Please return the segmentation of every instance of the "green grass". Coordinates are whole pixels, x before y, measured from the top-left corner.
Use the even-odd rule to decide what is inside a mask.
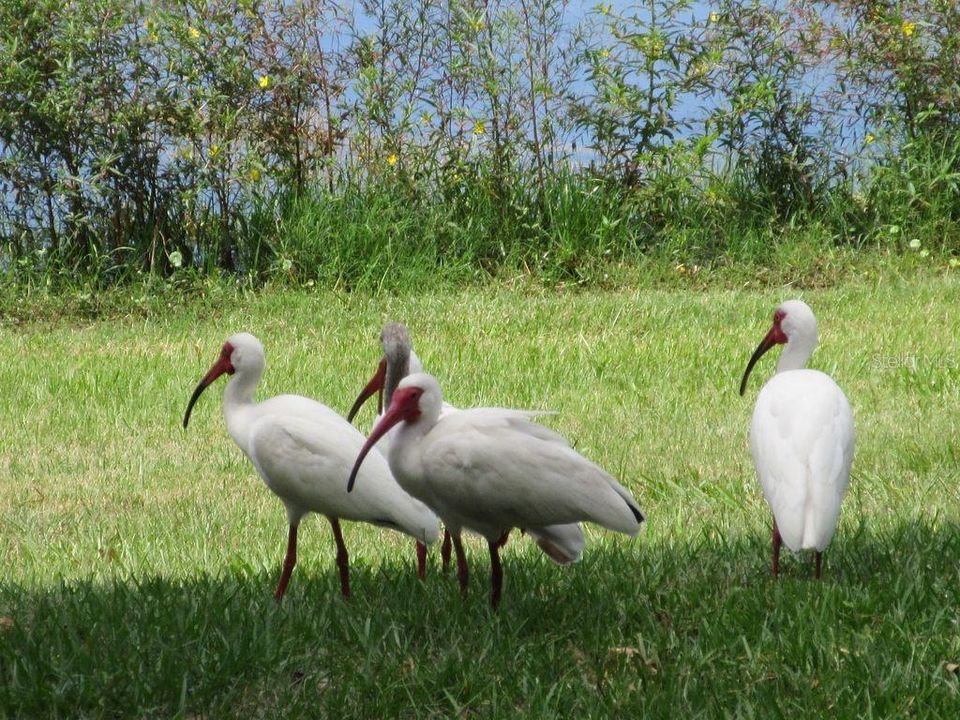
[[[769,515],[754,478],[745,437],[754,398],[775,360],[763,360],[744,399],[736,391],[745,361],[767,329],[775,303],[795,293],[780,289],[673,288],[577,292],[492,286],[398,297],[281,291],[229,296],[92,321],[56,321],[0,327],[0,416],[4,417],[0,477],[0,713],[8,717],[746,717],[953,717],[960,706],[960,677],[945,665],[960,662],[960,351],[954,318],[960,292],[956,275],[855,282],[802,293],[820,317],[821,343],[812,364],[834,375],[851,399],[857,419],[858,447],[851,486],[821,584],[812,580],[812,557],[786,557],[780,581],[769,576]],[[545,419],[633,490],[650,521],[635,541],[591,529],[583,562],[559,569],[516,536],[505,549],[505,595],[499,614],[488,609],[486,552],[471,542],[471,596],[462,603],[453,578],[440,576],[435,559],[425,584],[414,580],[412,544],[395,534],[349,525],[354,597],[346,603],[338,596],[332,539],[327,524],[308,519],[301,532],[301,559],[282,607],[271,601],[286,538],[285,514],[225,433],[215,385],[199,402],[187,433],[179,425],[190,392],[229,334],[245,328],[262,338],[269,356],[261,397],[288,391],[311,395],[344,412],[375,365],[378,327],[388,318],[407,321],[419,354],[455,404],[552,408],[560,413]]]
[[[927,282],[937,278],[955,278],[960,272],[957,257],[928,244],[901,252],[895,246],[866,248],[837,246],[827,236],[801,232],[778,240],[741,234],[730,242],[739,248],[735,254],[722,254],[712,260],[698,260],[698,245],[660,249],[629,260],[613,261],[598,250],[588,264],[577,266],[577,272],[566,277],[545,272],[543,268],[473,270],[451,258],[446,266],[437,265],[436,247],[427,241],[416,250],[400,243],[385,257],[375,243],[350,259],[351,272],[326,276],[320,281],[299,275],[293,270],[283,276],[266,279],[250,275],[210,274],[185,268],[168,278],[138,271],[124,282],[105,287],[77,274],[0,277],[0,326],[36,325],[40,322],[74,322],[137,317],[145,319],[172,313],[220,312],[239,303],[246,304],[257,295],[283,294],[292,290],[314,293],[321,287],[339,291],[351,290],[362,296],[393,294],[450,294],[472,290],[495,292],[505,287],[515,291],[582,291],[629,292],[638,287],[666,290],[756,290],[784,286],[804,290],[829,288],[845,284]],[[360,267],[361,256],[371,260],[369,270],[359,287],[344,280]],[[318,232],[307,222],[298,232]],[[317,256],[315,268],[322,270],[326,260]],[[344,258],[333,247],[331,257]]]

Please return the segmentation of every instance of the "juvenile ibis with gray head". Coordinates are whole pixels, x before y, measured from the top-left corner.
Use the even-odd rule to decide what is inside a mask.
[[[389,407],[398,383],[409,374],[423,372],[422,364],[413,349],[407,328],[402,323],[388,323],[382,328],[381,337],[383,356],[374,375],[358,396],[347,416],[348,422],[352,420],[367,399],[376,394],[378,398],[378,416],[382,416],[384,404]],[[549,558],[558,564],[563,565],[580,560],[586,542],[581,527],[576,523],[562,525],[523,528]],[[445,571],[449,563],[451,548],[451,536],[445,528],[441,548],[442,569]],[[379,440],[377,446],[384,455],[388,455],[391,440],[397,429],[393,428]],[[440,420],[459,409],[443,401],[440,412]]]
[[[809,306],[799,300],[789,300],[776,309],[771,328],[750,358],[741,382],[740,395],[744,394],[749,374],[762,355],[778,344],[784,345],[775,374],[762,388],[757,399],[750,427],[750,446],[758,480],[773,514],[772,541],[772,571],[774,576],[779,576],[779,558],[782,543],[795,552],[806,549],[815,550],[815,576],[821,578],[822,556],[836,529],[842,500],[848,488],[855,441],[853,415],[846,396],[832,378],[822,372],[804,368],[817,344],[817,322]]]
[[[378,421],[359,454],[348,479],[348,491],[364,480],[358,476],[378,440],[398,424],[388,455],[391,470],[403,488],[435,510],[451,534],[458,561],[458,578],[464,595],[469,577],[460,533],[467,528],[487,539],[491,561],[491,604],[498,607],[502,587],[502,569],[499,552],[503,537],[514,527],[539,527],[589,521],[634,537],[645,519],[634,499],[614,478],[572,449],[561,435],[532,421],[535,412],[494,408],[460,410],[441,418],[442,394],[438,381],[431,375],[417,372],[400,381],[385,414]]]
[[[405,493],[392,476],[386,460],[379,452],[371,454],[361,479],[366,486],[363,493],[349,494],[343,490],[343,480],[364,445],[365,437],[341,416],[323,404],[302,396],[282,395],[259,402],[254,402],[254,393],[265,367],[265,352],[259,340],[247,332],[231,336],[222,347],[219,357],[197,386],[186,409],[182,426],[187,427],[193,407],[204,390],[224,373],[231,376],[223,395],[223,411],[229,434],[252,463],[269,489],[280,498],[286,507],[289,526],[287,551],[275,597],[278,602],[282,599],[297,559],[297,535],[300,522],[310,511],[326,516],[331,524],[337,547],[336,562],[339,570],[342,595],[350,595],[348,555],[340,527],[340,519],[367,522],[406,533],[417,541],[418,575],[423,578],[427,545],[439,537],[438,518],[428,507]]]

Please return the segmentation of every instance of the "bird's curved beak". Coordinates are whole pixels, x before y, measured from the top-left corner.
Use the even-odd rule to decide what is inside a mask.
[[[386,372],[386,359],[385,357],[380,360],[377,371],[360,393],[354,403],[346,417],[347,421],[351,423],[354,417],[369,397],[375,393],[379,393],[377,411],[379,416],[383,410],[383,390],[385,382]]]
[[[774,324],[755,350],[749,361],[741,381],[740,388],[740,395],[744,395],[749,375],[760,357],[773,347],[778,344],[786,343],[787,339],[785,335],[778,324]]]
[[[420,413],[416,400],[413,393],[417,388],[403,388],[395,392],[390,406],[374,427],[356,460],[349,477],[347,488],[348,493],[352,491],[362,462],[373,447],[389,430],[402,421],[415,419]]]
[[[228,374],[232,375],[235,371],[230,359],[232,348],[230,350],[225,346],[220,356],[207,373],[201,380],[195,389],[188,403],[183,420],[183,429],[187,428],[190,416],[193,408],[198,399],[205,389],[223,374]]]

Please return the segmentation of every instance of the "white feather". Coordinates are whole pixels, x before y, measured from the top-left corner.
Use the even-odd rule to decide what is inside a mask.
[[[507,530],[514,527],[531,529],[586,520],[633,536],[640,530],[639,508],[631,496],[614,478],[572,449],[559,434],[529,420],[538,413],[499,409],[462,410],[439,418],[440,392],[435,379],[427,375],[410,375],[401,383],[401,387],[428,387],[419,402],[435,423],[403,423],[394,439],[389,458],[394,475],[404,488],[436,510],[453,533],[467,527],[494,542]]]
[[[758,479],[776,520],[783,541],[791,550],[814,549],[821,551],[829,544],[837,525],[842,498],[847,490],[855,443],[852,411],[844,393],[830,377],[816,370],[798,369],[779,373],[767,382],[759,394],[751,422],[750,444]]]
[[[385,458],[374,449],[361,469],[361,483],[355,492],[347,493],[345,484],[351,466],[365,441],[364,436],[343,418],[322,404],[303,397],[286,395],[275,397],[253,406],[257,416],[250,424],[246,444],[249,457],[270,489],[283,500],[290,513],[302,515],[310,511],[347,520],[364,521],[401,531],[428,545],[436,540],[439,532],[437,518],[425,505],[405,493],[392,476]]]
[[[585,546],[585,540],[582,530],[577,523],[550,526],[525,528],[525,532],[529,534],[546,555],[559,564],[565,564],[579,561]],[[389,456],[390,447],[399,428],[394,427],[378,441],[377,446],[385,457]],[[409,352],[409,374],[423,373],[423,365],[416,353],[410,347]],[[440,420],[460,410],[443,400],[440,411]],[[537,412],[511,411],[516,415],[526,418],[530,418],[547,413]],[[560,436],[545,428],[540,429],[565,445],[565,440]],[[430,497],[433,502],[432,496],[425,494],[417,497]],[[382,417],[382,412],[377,421]]]

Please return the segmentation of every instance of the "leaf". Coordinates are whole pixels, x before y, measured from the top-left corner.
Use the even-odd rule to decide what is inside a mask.
[[[8,616],[0,616],[0,631],[5,631],[10,629],[15,625],[13,618]]]
[[[946,662],[944,665],[944,669],[949,673],[960,674],[960,663],[952,662]]]

